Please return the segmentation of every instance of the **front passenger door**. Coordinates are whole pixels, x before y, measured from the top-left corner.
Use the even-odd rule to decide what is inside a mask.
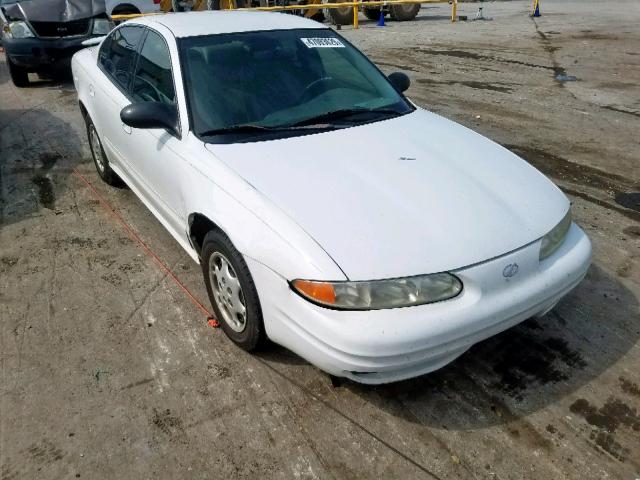
[[[127,162],[134,168],[145,191],[145,197],[176,234],[182,235],[186,223],[182,206],[181,182],[182,170],[185,164],[179,155],[181,139],[163,129],[134,129],[130,136],[130,143],[127,152]],[[133,78],[130,96],[133,102],[161,102],[177,107],[174,79],[169,49],[164,37],[154,30],[149,29],[140,50],[137,64]]]

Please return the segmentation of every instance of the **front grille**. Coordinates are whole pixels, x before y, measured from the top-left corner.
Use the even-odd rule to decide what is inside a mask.
[[[84,19],[80,20],[77,20],[65,22],[30,22],[36,34],[41,37],[65,37],[86,35],[89,31],[91,19]]]

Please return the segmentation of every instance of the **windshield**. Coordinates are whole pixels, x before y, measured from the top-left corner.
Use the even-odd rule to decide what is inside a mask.
[[[337,129],[409,113],[413,108],[365,56],[329,29],[299,29],[214,35],[180,39],[180,52],[185,77],[187,94],[194,132],[207,141],[228,143],[238,141],[254,140],[258,137],[276,138],[307,133],[311,129]]]

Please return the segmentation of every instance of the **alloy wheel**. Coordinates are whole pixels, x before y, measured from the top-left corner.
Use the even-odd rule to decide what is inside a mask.
[[[215,300],[225,323],[234,331],[240,333],[246,328],[247,316],[245,301],[241,285],[237,275],[231,264],[224,255],[219,252],[215,252],[210,256],[209,263],[209,277]]]
[[[106,165],[102,152],[101,144],[94,125],[91,125],[89,129],[89,134],[90,146],[94,160],[95,160],[96,166],[101,174],[104,174]]]

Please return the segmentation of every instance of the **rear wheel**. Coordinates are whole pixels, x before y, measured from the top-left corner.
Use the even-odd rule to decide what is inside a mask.
[[[27,70],[15,64],[8,58],[6,59],[9,70],[10,76],[13,82],[16,87],[25,87],[29,85],[29,81],[28,74]]]
[[[203,241],[201,260],[205,283],[215,315],[220,322],[224,332],[232,341],[245,350],[252,351],[258,348],[266,338],[258,295],[248,267],[242,256],[225,234],[218,230],[209,231]]]
[[[113,186],[120,185],[122,182],[116,173],[111,168],[103,148],[95,126],[90,118],[87,116],[85,119],[86,123],[87,133],[90,148],[96,169],[101,179],[106,183]]]
[[[399,4],[390,6],[390,15],[392,20],[400,21],[404,21],[413,20],[417,15],[421,7],[421,4]]]
[[[136,7],[129,5],[123,5],[117,7],[112,11],[112,15],[137,15],[141,13]],[[114,23],[119,25],[123,20],[115,20]]]

